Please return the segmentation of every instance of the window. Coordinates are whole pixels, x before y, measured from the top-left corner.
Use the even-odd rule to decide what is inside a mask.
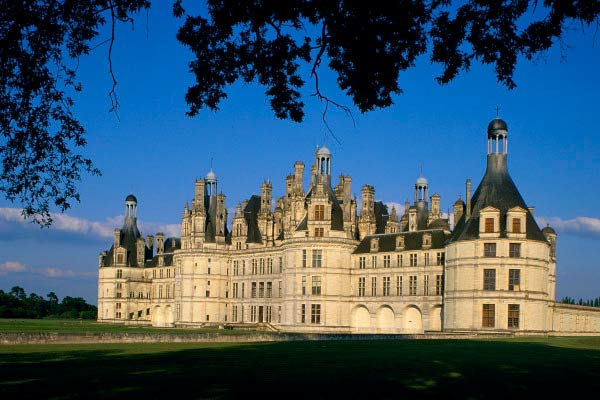
[[[312,295],[321,295],[321,276],[312,276]]]
[[[170,271],[169,267],[166,271],[166,277],[169,278],[170,278]]]
[[[266,296],[267,298],[271,298],[272,296],[272,282],[267,282],[266,289]]]
[[[282,297],[282,281],[279,281],[278,284],[278,297]]]
[[[323,237],[324,235],[324,228],[320,227],[316,227],[318,228],[315,228],[315,232],[314,236],[317,237]]]
[[[402,287],[403,281],[402,276],[398,276],[396,280],[396,295],[401,296],[402,294]]]
[[[494,233],[494,218],[485,218],[485,233]]]
[[[445,261],[445,252],[437,252],[437,258],[436,265],[444,265]]]
[[[161,284],[159,287],[159,298],[160,298],[164,297],[162,296],[163,292],[163,287]]]
[[[512,222],[513,233],[521,233],[521,219],[519,218],[514,218],[513,217]]]
[[[429,253],[425,253],[425,266],[428,266],[429,264]]]
[[[117,257],[117,264],[123,264],[124,260],[123,262],[124,257],[123,254],[118,254]]]
[[[441,275],[436,275],[436,295],[442,295],[443,291],[443,276]]]
[[[366,282],[366,277],[359,277],[358,290],[358,296],[365,296]]]
[[[307,264],[307,250],[305,249],[303,250],[302,251],[302,267],[305,268],[306,268]]]
[[[263,298],[264,296],[265,286],[264,282],[259,282],[259,298]]]
[[[496,270],[494,269],[484,269],[484,278],[483,289],[486,290],[491,291],[496,290]]]
[[[312,267],[315,268],[321,268],[322,264],[322,250],[313,250],[312,253]]]
[[[243,282],[242,281],[241,292],[241,298],[244,298],[245,287],[245,283]]]
[[[163,269],[160,269],[160,278],[163,278]]]
[[[252,282],[251,291],[251,296],[252,298],[256,298],[257,284],[256,282]]]
[[[234,275],[238,275],[239,273],[239,262],[238,260],[234,260],[233,263],[233,273]]]
[[[314,324],[320,324],[321,310],[321,305],[319,304],[312,304],[311,307],[311,323]]]
[[[306,276],[302,276],[302,295],[306,295]]]
[[[391,264],[391,256],[389,255],[384,255],[383,258],[383,267],[386,268],[390,268]]]
[[[306,306],[307,305],[303,304],[301,306],[301,323],[305,323],[306,321]]]
[[[398,256],[397,254],[397,266],[400,267],[403,265],[403,257],[400,253]]]
[[[251,261],[252,269],[252,274],[257,274],[258,270],[257,264],[257,260],[256,259],[252,259]]]
[[[376,277],[372,277],[371,283],[372,281],[371,290],[371,296],[376,296],[377,294],[377,279]]]
[[[325,206],[323,205],[315,205],[315,221],[324,221],[325,219]]]
[[[423,293],[425,296],[429,295],[429,275],[425,275],[424,278],[424,289]]]
[[[273,260],[270,258],[268,258],[267,261],[267,274],[272,274],[273,272]]]
[[[491,328],[495,327],[495,305],[493,304],[483,304],[482,307],[482,327],[486,327]]]
[[[508,326],[509,330],[510,328],[514,329],[519,328],[520,306],[519,304],[509,304],[508,307]]]
[[[372,268],[377,268],[377,256],[372,256]]]
[[[235,282],[233,284],[233,291],[232,296],[233,298],[237,298],[238,296],[238,289],[239,283]]]
[[[269,322],[269,324],[272,320],[272,306],[267,306],[266,309],[266,322]]]
[[[518,269],[509,269],[509,275],[508,290],[511,291],[519,291],[520,289],[520,270]]]
[[[409,279],[409,295],[416,295],[417,293],[417,276],[410,276]]]
[[[390,295],[390,291],[391,277],[383,277],[383,296],[388,296]]]
[[[416,266],[417,264],[417,259],[418,261],[417,255],[416,253],[412,253],[411,255],[410,253],[410,266]]]
[[[238,308],[235,304],[233,307],[232,305],[232,318],[233,322],[237,322],[238,320],[238,314],[237,312]]]
[[[119,269],[117,271],[117,279],[121,279],[122,277],[122,271],[123,270]]]
[[[282,273],[283,269],[283,257],[279,257],[279,273]]]
[[[261,258],[260,261],[260,275],[265,274],[265,262],[264,258]]]
[[[166,298],[170,298],[170,285],[166,285]]]
[[[521,256],[521,244],[519,243],[509,243],[509,257],[516,258],[522,257]]]
[[[359,257],[359,269],[365,269],[366,267],[366,257]]]
[[[496,257],[496,243],[484,243],[484,257]]]

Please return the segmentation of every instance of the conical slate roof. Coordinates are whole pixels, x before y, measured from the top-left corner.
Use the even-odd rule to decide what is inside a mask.
[[[490,206],[500,210],[500,237],[506,238],[506,212],[513,207],[520,207],[527,210],[526,219],[526,239],[546,242],[546,240],[509,174],[507,167],[507,155],[498,153],[488,154],[487,167],[484,177],[474,193],[471,202],[471,217],[466,221],[466,212],[457,223],[450,241],[470,240],[479,238],[479,212],[486,207]]]

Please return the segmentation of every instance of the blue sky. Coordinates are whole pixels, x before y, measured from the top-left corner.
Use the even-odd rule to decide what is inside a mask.
[[[174,39],[179,22],[171,16],[167,2],[162,2],[149,11],[147,26],[143,15],[132,30],[130,26],[120,26],[113,56],[120,105],[118,121],[109,111],[110,80],[105,47],[97,48],[91,56],[80,60],[79,76],[85,88],[77,100],[76,112],[87,128],[88,145],[85,150],[104,174],[100,177],[85,176],[79,186],[81,201],[64,215],[57,215],[54,227],[43,230],[21,219],[15,205],[0,198],[0,288],[6,290],[15,285],[43,295],[53,290],[60,296],[81,296],[96,303],[97,254],[111,246],[113,228],[120,227],[125,197],[132,191],[138,198],[138,217],[143,234],[154,234],[158,229],[178,235],[178,226],[185,202],[192,198],[194,179],[206,175],[212,159],[220,190],[227,195],[227,207],[234,210],[237,203],[259,191],[262,179],[271,179],[275,197],[283,193],[285,176],[292,171],[294,160],[303,160],[310,168],[315,146],[323,143],[326,129],[321,120],[323,105],[311,96],[311,82],[305,87],[306,121],[301,124],[275,119],[259,85],[235,84],[217,114],[206,110],[193,119],[185,116],[184,92],[193,79],[186,66],[192,55]],[[536,206],[535,215],[541,225],[547,221],[558,231],[558,276],[557,297],[595,297],[600,295],[600,261],[594,254],[600,243],[599,187],[600,141],[598,134],[600,43],[593,41],[593,29],[582,33],[572,32],[564,39],[569,48],[555,47],[537,62],[520,61],[515,77],[518,87],[511,92],[497,83],[492,67],[475,66],[447,86],[439,86],[433,79],[441,70],[423,55],[415,68],[400,76],[400,85],[404,90],[391,108],[363,115],[353,108],[356,127],[345,114],[331,108],[327,118],[340,143],[327,136],[325,142],[333,152],[332,172],[352,175],[353,192],[359,195],[362,184],[375,185],[377,199],[392,204],[412,198],[412,188],[421,168],[430,185],[430,192],[442,195],[442,207],[447,210],[464,190],[465,179],[471,178],[476,186],[485,172],[486,128],[498,104],[509,127],[509,171],[528,205]],[[322,70],[320,82],[329,96],[350,107],[350,100],[335,88],[335,77]]]

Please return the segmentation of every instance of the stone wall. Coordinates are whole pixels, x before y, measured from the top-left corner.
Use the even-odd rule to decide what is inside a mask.
[[[557,334],[572,335],[599,335],[600,329],[600,307],[591,307],[558,303],[554,303],[551,307],[552,315],[552,331]]]

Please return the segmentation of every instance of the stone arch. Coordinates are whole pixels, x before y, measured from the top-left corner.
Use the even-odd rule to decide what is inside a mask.
[[[394,331],[395,323],[395,315],[393,309],[387,305],[383,305],[378,309],[376,314],[377,328],[379,332],[384,332],[388,333]]]
[[[409,305],[404,309],[403,316],[403,329],[405,333],[423,333],[422,319],[422,315],[421,311],[417,306],[413,305]]]
[[[164,325],[164,316],[163,314],[160,306],[157,305],[153,308],[152,313],[152,325],[158,327],[160,327]]]
[[[173,326],[174,319],[173,316],[173,311],[171,306],[169,305],[167,305],[164,310],[164,326],[170,327]]]
[[[431,309],[429,313],[429,330],[434,331],[441,331],[442,329],[442,306],[440,305],[434,305]]]
[[[370,329],[371,325],[371,316],[368,309],[363,305],[359,305],[354,308],[352,312],[352,322],[351,324],[352,328],[359,330],[366,330]]]

